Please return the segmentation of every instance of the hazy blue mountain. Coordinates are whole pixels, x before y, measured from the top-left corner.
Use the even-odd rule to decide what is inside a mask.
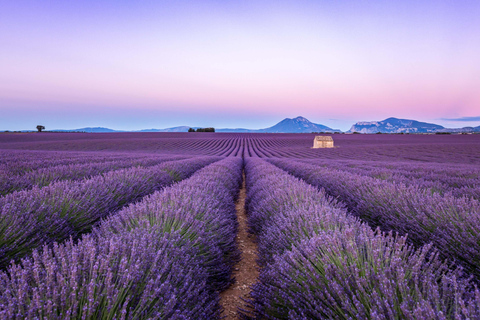
[[[443,129],[445,127],[438,125],[424,122],[420,122],[415,120],[401,119],[391,117],[382,121],[362,122],[358,122],[352,126],[348,132],[371,133],[375,133],[379,132],[384,133],[433,133]]]
[[[454,128],[446,128],[440,129],[436,132],[443,132],[462,133],[467,133],[480,132],[480,126],[476,126],[478,127],[472,127]]]
[[[373,133],[381,132],[382,133],[431,133],[440,132],[467,133],[480,132],[480,126],[475,127],[453,128],[445,128],[440,125],[412,120],[395,118],[391,117],[382,121],[358,122],[352,126],[348,132]],[[263,133],[267,132],[272,133],[300,133],[323,132],[342,132],[339,130],[330,128],[321,124],[316,124],[303,117],[300,116],[292,119],[288,117],[271,127],[263,129],[225,128],[216,128],[216,132],[259,133]],[[110,132],[127,132],[122,130],[117,130],[101,127],[86,127],[84,128],[69,130],[51,130],[61,132],[67,131],[74,132],[91,132],[95,133]],[[199,127],[180,126],[162,129],[144,129],[130,132],[187,132],[190,127],[196,129]]]
[[[174,127],[162,129],[146,129],[140,130],[137,132],[188,132],[188,129],[192,127],[187,126],[177,126],[179,127]],[[198,127],[193,127],[195,129]]]
[[[339,130],[330,128],[321,124],[316,124],[303,117],[300,116],[293,119],[287,118],[283,120],[271,127],[263,129],[228,128],[224,128],[216,129],[216,132],[258,132],[281,133],[300,133],[323,132],[342,132]],[[175,127],[162,129],[145,129],[134,131],[132,132],[187,132],[190,127],[196,129],[199,127],[179,126]],[[98,132],[126,132],[123,131],[100,127],[89,127],[85,128],[68,130],[56,130],[54,131]]]
[[[246,133],[259,132],[259,131],[254,129],[236,128],[222,128],[218,129],[215,129],[216,132],[229,132],[242,133]]]
[[[307,119],[303,117],[299,116],[293,119],[287,118],[281,121],[275,125],[271,127],[263,129],[259,129],[255,130],[239,128],[235,129],[219,129],[215,131],[219,132],[257,132],[280,133],[300,133],[323,132],[340,132],[340,130],[330,128],[324,125],[312,123]]]
[[[130,131],[120,130],[116,130],[108,128],[100,127],[89,127],[77,129],[67,130],[53,130],[51,131],[62,132],[81,132],[96,133],[119,132],[187,132],[190,127],[186,126],[178,126],[180,127],[176,127],[161,129],[150,129],[134,130]]]
[[[74,129],[70,130],[62,129],[57,130],[53,130],[51,131],[60,132],[79,132],[98,133],[118,132],[123,132],[125,131],[111,129],[103,127],[86,127],[84,128]]]

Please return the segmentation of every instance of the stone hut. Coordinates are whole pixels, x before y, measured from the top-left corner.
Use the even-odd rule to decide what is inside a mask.
[[[334,142],[332,137],[330,136],[316,136],[314,140],[313,148],[333,148],[334,146]]]

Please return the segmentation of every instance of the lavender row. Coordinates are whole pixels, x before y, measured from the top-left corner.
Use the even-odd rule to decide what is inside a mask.
[[[402,237],[372,229],[353,216],[349,215],[342,205],[315,188],[262,160],[248,159],[246,165],[247,187],[247,205],[251,229],[256,234],[259,247],[260,260],[263,266],[260,273],[259,282],[252,287],[250,316],[259,319],[476,319],[480,317],[480,293],[470,281],[464,278],[461,269],[451,269],[439,259],[438,252],[429,245],[416,249],[407,244],[406,236]]]
[[[302,162],[319,165],[327,168],[331,168],[371,177],[392,182],[401,183],[408,185],[417,185],[435,192],[443,194],[449,192],[458,197],[466,196],[471,198],[480,199],[480,171],[477,166],[459,164],[452,166],[436,163],[392,163],[365,161],[333,161],[303,160]]]
[[[167,161],[179,160],[183,157],[151,157],[136,159],[120,160],[105,162],[98,162],[82,164],[76,164],[62,165],[38,169],[19,175],[11,175],[4,177],[0,180],[0,195],[4,195],[11,192],[21,190],[30,189],[35,186],[42,187],[56,181],[67,180],[79,180],[97,175],[118,169],[139,166],[152,166]]]
[[[215,163],[200,170],[190,178],[154,194],[110,217],[91,233],[76,243],[72,241],[56,245],[51,249],[45,248],[40,252],[35,251],[32,257],[10,266],[6,272],[0,273],[0,315],[2,319],[37,318],[60,319],[214,319],[220,318],[219,296],[218,291],[231,281],[232,264],[239,258],[235,242],[237,223],[235,218],[234,201],[240,184],[242,164],[240,158],[230,158]]]
[[[0,267],[4,267],[12,259],[20,258],[44,243],[50,243],[63,240],[89,231],[95,222],[122,208],[126,204],[133,202],[176,181],[186,178],[202,167],[219,159],[215,157],[174,161],[147,168],[134,168],[117,170],[82,181],[59,181],[41,189],[36,187],[27,191],[21,191],[6,195],[0,199]]]
[[[327,193],[341,200],[355,214],[373,226],[379,226],[384,230],[393,230],[402,234],[408,234],[410,241],[416,245],[421,245],[431,242],[437,247],[442,249],[443,257],[454,259],[478,278],[480,274],[480,244],[478,240],[480,236],[480,202],[466,198],[458,198],[450,194],[441,195],[415,185],[407,185],[378,180],[373,178],[296,162],[294,161],[270,160],[276,165],[294,175],[319,188],[324,188]]]
[[[55,166],[77,164],[98,163],[119,160],[131,160],[152,158],[152,155],[127,154],[123,153],[89,152],[50,152],[30,151],[13,151],[0,150],[0,176],[18,175],[38,169],[51,167]]]
[[[106,220],[101,224],[98,230],[102,234],[126,232],[136,228],[147,228],[158,225],[162,227],[165,232],[180,232],[183,236],[196,241],[201,249],[206,259],[205,261],[210,273],[209,282],[215,290],[222,290],[228,287],[232,282],[231,274],[233,265],[237,262],[239,255],[235,240],[238,226],[234,203],[241,183],[242,159],[234,157],[224,159],[201,170],[189,179],[182,182],[160,193],[156,193],[146,198],[141,202],[128,208]]]
[[[237,133],[217,133],[119,133],[111,134],[79,133],[74,137],[63,133],[44,135],[25,135],[17,136],[12,134],[0,135],[0,149],[46,150],[44,151],[30,151],[31,155],[44,153],[53,154],[55,150],[64,150],[57,155],[89,152],[97,154],[101,152],[137,152],[186,155],[211,155],[257,157],[267,158],[317,159],[344,160],[368,160],[394,162],[432,162],[450,164],[467,164],[476,165],[480,164],[480,135],[348,135],[338,134],[333,136],[335,148],[311,149],[315,134]]]

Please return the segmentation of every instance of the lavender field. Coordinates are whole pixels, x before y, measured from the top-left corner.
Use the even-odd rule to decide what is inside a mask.
[[[480,135],[332,134],[336,148],[312,149],[314,134],[220,133],[0,133],[0,319],[480,319]],[[244,270],[241,262],[253,253],[258,276]],[[246,226],[240,223],[238,206],[246,210]],[[237,296],[235,305],[225,298],[232,289]],[[248,229],[248,239],[239,236],[242,227]]]

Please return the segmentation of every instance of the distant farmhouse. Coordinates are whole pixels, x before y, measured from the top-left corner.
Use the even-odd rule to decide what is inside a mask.
[[[330,136],[316,136],[314,140],[313,148],[333,148],[334,146],[334,142],[332,137]]]

